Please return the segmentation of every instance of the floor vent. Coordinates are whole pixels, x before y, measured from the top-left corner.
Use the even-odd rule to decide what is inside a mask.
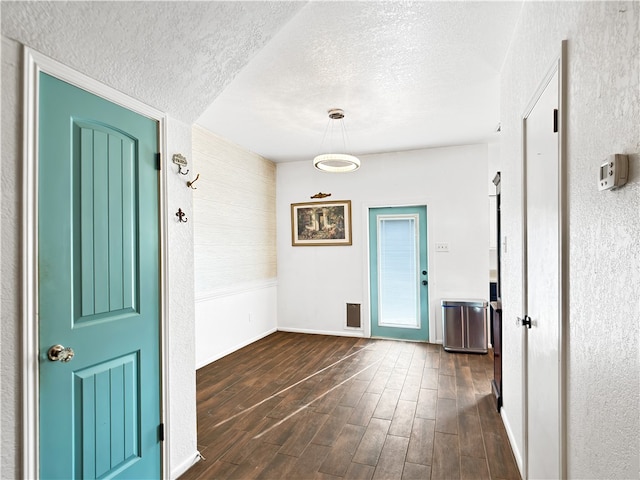
[[[346,303],[347,311],[347,315],[346,326],[352,328],[361,328],[361,305],[353,303]]]

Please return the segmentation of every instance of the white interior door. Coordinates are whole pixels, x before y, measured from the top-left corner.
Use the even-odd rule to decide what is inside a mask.
[[[562,205],[559,118],[559,84],[560,72],[556,68],[547,78],[524,121],[525,229],[525,279],[524,300],[526,336],[525,380],[526,396],[526,477],[533,479],[550,479],[563,478],[563,436],[561,345],[562,303]]]

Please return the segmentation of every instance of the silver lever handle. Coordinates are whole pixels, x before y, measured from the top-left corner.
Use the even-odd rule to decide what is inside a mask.
[[[48,359],[51,361],[59,361],[65,363],[71,361],[74,356],[74,350],[70,347],[65,347],[59,344],[50,347],[48,351]]]

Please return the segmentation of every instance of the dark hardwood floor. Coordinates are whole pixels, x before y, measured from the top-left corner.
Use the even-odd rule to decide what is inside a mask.
[[[520,479],[500,416],[496,411],[490,385],[493,366],[491,356],[444,352],[441,345],[277,332],[197,371],[198,427],[198,448],[204,458],[183,475],[181,479],[405,479]]]

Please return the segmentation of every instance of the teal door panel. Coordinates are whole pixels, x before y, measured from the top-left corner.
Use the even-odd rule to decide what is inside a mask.
[[[374,337],[391,338],[418,341],[428,341],[429,323],[427,250],[427,218],[425,205],[414,207],[398,207],[376,208],[369,210],[371,333]]]
[[[160,410],[160,346],[158,173],[155,167],[155,155],[158,150],[158,126],[156,122],[50,76],[42,73],[39,80],[38,257],[39,279],[40,477],[46,478],[161,478]],[[73,349],[75,355],[68,363],[47,360],[47,351],[56,343]]]

